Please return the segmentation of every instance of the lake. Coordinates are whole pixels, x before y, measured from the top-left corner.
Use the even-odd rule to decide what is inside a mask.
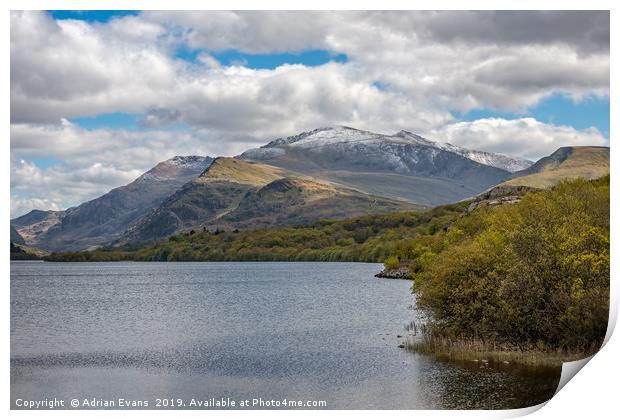
[[[381,264],[347,263],[236,263],[220,262],[180,263],[67,263],[11,262],[11,408],[22,408],[23,402],[48,399],[78,399],[81,408],[105,408],[106,401],[147,401],[148,408],[202,408],[223,398],[227,401],[258,403],[250,408],[285,408],[280,401],[303,401],[333,409],[515,408],[537,404],[553,396],[561,370],[537,371],[444,362],[400,349],[407,323],[416,319],[409,281],[374,278]],[[264,406],[270,400],[278,401],[279,406]],[[84,407],[83,399],[93,403]]]

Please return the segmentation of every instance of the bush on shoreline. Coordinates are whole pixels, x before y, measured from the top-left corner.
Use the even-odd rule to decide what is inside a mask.
[[[445,339],[442,352],[449,347],[446,343],[478,338],[486,342],[552,351],[561,350],[569,352],[586,353],[601,345],[607,329],[609,305],[610,260],[609,237],[609,176],[590,182],[582,179],[562,182],[553,189],[529,193],[519,203],[492,209],[483,207],[456,221],[444,235],[440,248],[414,251],[410,269],[414,282],[417,306],[433,320],[428,324],[430,337]]]

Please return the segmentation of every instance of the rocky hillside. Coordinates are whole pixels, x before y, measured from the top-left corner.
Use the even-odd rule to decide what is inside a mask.
[[[339,183],[371,194],[389,197],[426,205],[434,205],[457,201],[477,194],[492,186],[510,178],[513,171],[527,168],[532,162],[491,153],[472,151],[445,143],[434,142],[409,132],[402,131],[394,135],[384,135],[345,127],[337,126],[318,129],[287,138],[275,140],[260,148],[248,150],[238,157],[245,160],[261,162],[295,171],[318,178]]]
[[[10,225],[14,227],[20,236],[24,239],[25,243],[32,245],[38,245],[40,239],[44,237],[49,229],[54,226],[57,225],[64,214],[64,211],[55,211],[49,210],[45,211],[41,210],[33,210],[24,215],[11,220]]]
[[[24,239],[15,228],[11,224],[10,229],[10,242],[11,244],[20,245],[25,245],[25,242],[26,243]]]

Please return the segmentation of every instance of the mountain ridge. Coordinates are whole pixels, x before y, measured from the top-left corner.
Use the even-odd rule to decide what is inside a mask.
[[[492,186],[509,179],[512,175],[510,171],[478,162],[465,155],[476,153],[447,144],[433,142],[411,133],[402,131],[394,135],[384,135],[342,126],[320,128],[293,136],[277,139],[261,147],[247,150],[236,157],[247,161],[260,162],[298,172],[310,176],[336,183],[371,194],[432,206],[454,202],[477,194]],[[495,159],[495,163],[508,159],[512,169],[530,164],[519,164],[513,159],[490,154],[477,154],[478,160]]]
[[[503,183],[507,185],[518,186],[527,186],[537,188],[548,188],[556,184],[561,180],[577,178],[594,179],[599,178],[610,173],[610,148],[602,146],[566,146],[558,149],[550,155],[540,159],[527,169],[514,173],[513,178]]]
[[[391,136],[344,126],[318,128],[292,136],[276,139],[256,149],[250,149],[235,158],[226,157],[178,156],[162,161],[127,185],[116,188],[97,198],[63,211],[35,211],[11,220],[12,238],[22,238],[26,245],[49,251],[73,251],[109,245],[158,240],[179,232],[197,229],[239,229],[299,225],[325,218],[339,219],[393,211],[421,209],[468,199],[501,185],[545,188],[566,177],[594,178],[609,172],[609,147],[565,147],[534,163],[491,153],[468,150],[448,143],[435,142],[413,133],[402,130]],[[513,172],[490,165],[491,160],[498,165],[514,169],[520,165],[526,168]]]
[[[422,208],[413,204],[367,195],[320,180],[313,179],[295,172],[257,162],[249,162],[233,158],[218,157],[201,175],[186,184],[124,233],[115,244],[158,240],[183,230],[209,227],[213,229],[222,228],[253,227],[302,223],[321,218],[340,217],[373,211]]]
[[[516,158],[501,154],[468,149],[445,142],[440,142],[427,139],[417,134],[404,130],[402,130],[392,135],[376,133],[347,126],[327,126],[304,132],[289,137],[276,139],[260,147],[260,149],[274,148],[280,146],[285,146],[298,145],[307,143],[309,138],[316,142],[323,140],[322,145],[328,144],[327,138],[323,136],[319,136],[320,133],[329,132],[334,132],[342,136],[332,143],[347,141],[346,136],[342,133],[348,133],[353,134],[348,141],[353,142],[380,140],[382,139],[394,141],[399,138],[411,142],[422,145],[436,148],[455,153],[479,163],[505,170],[510,172],[514,172],[525,169],[534,162],[524,159]]]

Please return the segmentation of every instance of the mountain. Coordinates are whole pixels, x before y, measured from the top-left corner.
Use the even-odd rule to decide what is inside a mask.
[[[129,229],[117,243],[139,242],[164,238],[178,231],[203,227],[218,228],[248,228],[302,224],[320,219],[339,218],[401,210],[413,210],[421,207],[409,203],[373,196],[328,182],[314,179],[292,171],[260,163],[249,162],[233,158],[217,158],[200,176],[189,182],[167,199],[157,208]]]
[[[582,146],[564,147],[560,148],[552,154],[539,160],[527,169],[514,173],[513,178],[505,182],[506,185],[523,186],[538,188],[549,188],[562,180],[580,177],[588,179],[599,178],[610,173],[610,147]]]
[[[107,244],[116,239],[131,225],[157,206],[180,187],[203,172],[213,160],[209,157],[193,156],[176,156],[157,165],[129,184],[114,189],[100,197],[64,211],[46,211],[34,210],[27,214],[12,220],[11,223],[24,238],[27,244],[49,251],[57,251],[80,250]]]
[[[10,229],[10,241],[12,244],[19,245],[25,245],[26,243],[24,239],[15,228],[11,224]]]
[[[10,227],[10,260],[39,260],[48,254],[47,253],[39,249],[32,247],[26,245],[26,242],[12,224]]]
[[[337,183],[371,194],[427,205],[436,205],[456,201],[473,196],[511,177],[514,171],[527,168],[531,162],[502,155],[468,150],[445,143],[434,142],[404,130],[391,136],[340,126],[321,128],[289,137],[275,140],[262,147],[244,152],[238,158],[248,161],[260,162],[294,171],[317,178]]]
[[[511,157],[501,154],[467,149],[447,143],[436,142],[428,140],[418,135],[403,130],[396,134],[397,137],[407,138],[416,141],[421,144],[425,144],[431,147],[435,147],[445,151],[452,152],[484,165],[493,167],[505,170],[509,172],[516,172],[528,168],[534,162],[524,159]]]
[[[11,226],[15,228],[18,233],[25,241],[25,243],[31,245],[38,244],[38,239],[43,237],[51,227],[59,223],[64,211],[56,211],[50,210],[46,211],[40,210],[33,210],[26,214],[11,220]]]

